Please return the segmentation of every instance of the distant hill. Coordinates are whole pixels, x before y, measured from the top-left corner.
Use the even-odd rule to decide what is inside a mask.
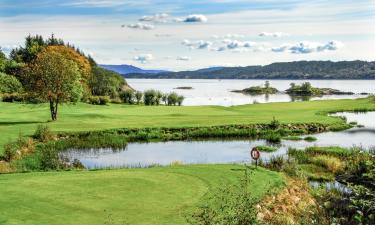
[[[127,74],[127,78],[153,78],[186,79],[375,79],[375,62],[358,61],[341,61],[337,62],[327,61],[302,61],[290,62],[274,63],[264,66],[229,67],[225,67],[211,68],[192,71],[170,72],[164,72],[148,74],[134,73]]]
[[[146,74],[155,74],[163,72],[168,72],[170,71],[162,70],[146,70],[130,65],[122,64],[124,65],[105,65],[103,64],[98,66],[118,73],[122,75],[131,74],[129,73]]]

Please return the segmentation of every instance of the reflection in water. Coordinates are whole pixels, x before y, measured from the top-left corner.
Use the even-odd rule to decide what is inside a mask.
[[[177,161],[185,164],[208,163],[235,163],[248,162],[250,158],[250,149],[259,145],[265,145],[268,143],[263,140],[231,140],[225,141],[209,140],[207,141],[182,141],[151,143],[129,143],[127,147],[118,151],[114,151],[110,148],[82,150],[69,150],[62,153],[63,155],[72,160],[77,159],[81,161],[85,167],[90,168],[121,167],[143,167],[155,164],[162,165],[167,165]],[[311,146],[338,146],[347,147],[360,146],[366,148],[375,146],[375,112],[370,112],[365,114],[347,113],[338,113],[337,116],[345,116],[349,122],[355,121],[366,126],[363,128],[355,128],[340,132],[330,132],[313,135],[317,138],[316,142],[299,141],[283,140],[279,146],[277,151],[272,153],[261,152],[261,160],[267,160],[274,155],[285,155],[289,147],[298,148],[303,148]]]
[[[265,80],[218,80],[196,79],[127,79],[128,84],[137,90],[143,91],[149,89],[157,89],[163,92],[170,92],[174,91],[185,96],[184,105],[218,105],[227,106],[257,103],[274,102],[283,102],[308,100],[308,97],[301,99],[284,94],[279,93],[270,95],[245,95],[241,93],[233,93],[232,90],[241,90],[253,86],[259,86],[264,85]],[[369,93],[375,93],[375,81],[371,80],[308,80],[314,87],[325,88],[333,88],[342,91],[358,93],[364,92]],[[289,88],[291,82],[298,84],[308,81],[306,80],[270,80],[271,86],[283,91]],[[366,95],[355,94],[357,95],[332,95],[312,98],[309,100],[338,99],[349,99],[361,97],[366,97]],[[183,89],[174,89],[181,86],[188,86],[194,88],[189,90]]]
[[[310,181],[309,183],[311,187],[315,188],[324,187],[327,191],[336,190],[342,193],[351,193],[352,191],[350,188],[343,184],[337,181],[327,182]]]

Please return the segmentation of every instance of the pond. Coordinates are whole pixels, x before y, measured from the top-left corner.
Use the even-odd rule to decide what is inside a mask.
[[[156,89],[166,93],[168,93],[173,91],[185,96],[184,105],[192,106],[193,105],[216,105],[227,106],[247,104],[251,104],[255,102],[261,103],[272,102],[280,102],[299,101],[286,94],[261,95],[255,96],[245,95],[241,93],[233,93],[232,90],[241,90],[253,86],[263,85],[266,80],[233,80],[187,79],[127,79],[128,84],[137,90],[142,91],[149,89]],[[332,95],[312,98],[309,100],[330,99],[351,99],[361,97],[365,97],[368,95],[360,95],[360,93],[375,93],[375,80],[270,80],[271,85],[281,91],[288,89],[291,82],[298,84],[308,81],[315,87],[324,88],[333,88],[342,91],[357,93],[354,95]],[[190,87],[193,89],[175,89],[179,87]]]
[[[72,149],[66,151],[61,154],[71,160],[78,159],[87,168],[109,168],[132,167],[145,167],[155,165],[169,165],[173,163],[191,164],[210,163],[238,163],[249,162],[250,155],[249,154],[250,149],[259,145],[267,145],[266,140],[208,140],[204,141],[181,141],[150,143],[129,143],[125,149],[115,151],[110,148],[78,150]],[[285,155],[289,147],[298,148],[303,148],[311,146],[339,146],[346,147],[361,146],[365,148],[369,148],[375,145],[375,112],[367,113],[336,113],[337,116],[347,116],[348,122],[355,121],[365,126],[361,128],[353,128],[345,131],[337,132],[327,132],[314,135],[318,140],[314,142],[283,140],[276,151],[271,153],[261,153],[261,159],[266,160],[275,155]]]

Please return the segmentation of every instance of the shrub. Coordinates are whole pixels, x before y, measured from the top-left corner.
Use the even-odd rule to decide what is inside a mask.
[[[121,104],[122,102],[123,101],[119,98],[113,98],[115,99],[111,99],[110,102],[114,104]]]
[[[269,128],[275,130],[279,128],[280,126],[280,121],[276,120],[275,118],[275,116],[271,122],[270,121]]]
[[[268,132],[264,135],[264,139],[268,141],[269,142],[273,143],[277,143],[281,142],[281,135],[279,133],[273,132]]]
[[[168,103],[168,94],[163,94],[162,99],[162,100],[166,106]]]
[[[179,97],[177,93],[173,92],[169,94],[167,98],[167,104],[171,106],[172,105],[176,105],[178,101],[178,97]]]
[[[249,191],[248,185],[250,181],[249,176],[246,172],[244,177],[238,184],[232,185],[228,185],[218,188],[218,190],[211,191],[208,195],[208,200],[196,210],[188,221],[190,224],[209,225],[219,224],[238,225],[249,225],[256,224],[256,199],[252,197]]]
[[[134,104],[134,92],[132,90],[128,89],[126,90],[125,90],[120,93],[120,97],[123,102],[123,103],[130,104]]]
[[[2,73],[0,71],[0,93],[18,93],[23,91],[23,89],[22,85],[18,79],[16,77]]]
[[[155,99],[155,103],[156,105],[160,105],[161,100],[162,100],[163,95],[164,94],[159,91],[156,91]]]
[[[9,162],[16,158],[17,158],[18,155],[20,155],[19,146],[15,143],[8,143],[4,145],[4,154],[3,159],[4,157],[5,161]]]
[[[89,104],[98,105],[107,105],[110,101],[110,100],[109,96],[91,96],[88,98],[88,102]]]
[[[107,105],[110,101],[110,100],[109,96],[99,96],[99,104],[102,105]]]
[[[48,126],[40,124],[39,126],[38,124],[36,131],[34,133],[33,137],[39,141],[43,142],[47,142],[53,139],[54,137],[54,135]]]
[[[262,162],[263,166],[269,169],[277,171],[282,171],[284,167],[287,162],[284,158],[283,156],[271,156],[269,161],[267,162]]]
[[[40,164],[42,170],[53,170],[60,169],[62,166],[62,164],[59,158],[58,153],[58,152],[55,147],[54,144],[48,144],[40,146],[39,150]]]
[[[3,94],[2,97],[2,101],[5,102],[21,102],[25,101],[25,95],[17,93],[11,93],[9,94]]]
[[[88,98],[88,102],[89,104],[98,105],[100,104],[99,97],[97,96],[91,96]]]
[[[177,103],[180,107],[181,106],[185,98],[185,97],[181,95],[180,96],[179,95],[177,99]]]
[[[143,96],[144,104],[147,105],[156,105],[156,99],[157,91],[156,91],[152,89],[151,90],[147,90],[145,91]]]
[[[344,166],[341,160],[335,157],[324,155],[320,156],[316,156],[311,159],[311,162],[315,164],[316,165],[320,166],[335,174],[341,171],[343,171],[342,170]]]
[[[307,153],[303,150],[293,149],[295,148],[289,148],[287,153],[289,157],[293,157],[297,162],[301,164],[308,163],[309,161],[309,157]]]
[[[4,149],[4,154],[3,158],[7,161],[9,162],[16,159],[20,159],[23,155],[34,151],[35,146],[33,140],[30,138],[26,138],[24,137],[20,134],[17,141],[5,144]]]
[[[139,105],[141,101],[143,96],[143,93],[139,91],[135,92],[135,97],[137,105],[138,103]]]

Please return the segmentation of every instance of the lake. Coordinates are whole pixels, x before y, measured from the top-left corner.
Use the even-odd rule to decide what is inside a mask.
[[[227,106],[247,104],[251,104],[255,102],[263,103],[270,102],[287,102],[297,100],[286,94],[262,95],[255,96],[245,95],[241,93],[233,93],[232,90],[241,90],[248,87],[253,86],[263,85],[266,80],[225,80],[203,79],[126,79],[130,86],[137,90],[142,91],[149,89],[156,89],[166,93],[174,91],[186,97],[185,98],[183,105],[191,106],[194,105],[216,105]],[[329,99],[343,99],[363,97],[367,95],[360,95],[360,93],[375,93],[375,80],[270,80],[271,85],[281,91],[283,91],[289,88],[290,83],[300,84],[309,81],[314,87],[325,88],[333,88],[341,91],[352,92],[356,93],[356,95],[333,95],[313,98],[310,100]],[[174,89],[178,87],[193,87],[190,90]]]
[[[208,140],[204,141],[176,141],[152,143],[129,143],[127,147],[123,149],[114,151],[110,148],[77,150],[71,149],[61,153],[70,160],[78,159],[87,168],[107,168],[111,167],[115,168],[126,167],[144,167],[154,165],[169,165],[175,162],[186,164],[209,163],[238,163],[249,162],[250,158],[250,149],[259,145],[267,145],[266,140]],[[261,159],[266,160],[275,155],[285,155],[289,147],[298,148],[303,148],[311,146],[337,146],[346,147],[361,146],[365,148],[369,148],[375,146],[375,112],[367,113],[337,113],[336,116],[345,116],[349,122],[355,121],[364,126],[363,128],[354,128],[339,132],[327,132],[314,135],[318,140],[316,142],[296,141],[284,140],[278,146],[278,151],[271,153],[261,153]]]

